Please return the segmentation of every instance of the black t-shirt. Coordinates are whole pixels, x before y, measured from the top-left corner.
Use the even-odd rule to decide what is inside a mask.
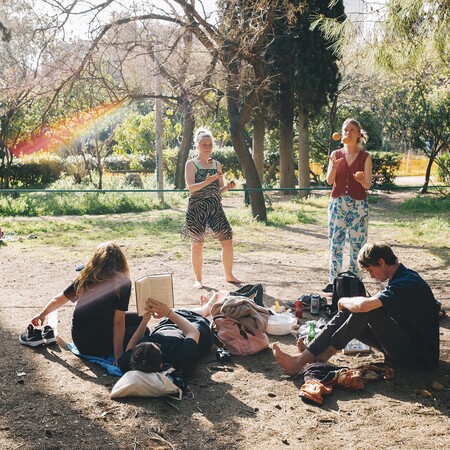
[[[113,327],[114,315],[116,310],[127,311],[131,292],[131,280],[123,274],[119,274],[112,279],[101,282],[83,292],[79,297],[76,295],[75,288],[73,283],[64,291],[64,295],[72,301],[76,303],[72,321],[72,338],[80,353],[89,355],[100,356],[110,355],[113,351]]]
[[[428,368],[435,368],[439,361],[439,321],[436,301],[429,285],[414,271],[401,264],[384,290],[377,294],[386,312],[411,336],[413,347],[417,349],[417,364],[423,365]]]
[[[188,377],[193,371],[200,356],[203,356],[210,350],[211,346],[210,325],[208,320],[200,315],[188,310],[179,310],[176,312],[186,318],[196,326],[200,333],[199,343],[197,343],[191,338],[187,338],[183,332],[173,322],[168,319],[161,320],[149,336],[145,336],[138,341],[137,344],[144,342],[154,342],[160,344],[163,363],[169,365],[182,372],[183,376]],[[130,366],[131,350],[124,353],[118,360],[118,364],[123,372],[130,370]]]

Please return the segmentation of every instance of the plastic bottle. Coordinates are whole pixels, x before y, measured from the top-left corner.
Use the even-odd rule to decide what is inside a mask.
[[[315,337],[316,336],[315,323],[310,323],[309,326],[310,328],[307,337],[307,342],[310,343]]]

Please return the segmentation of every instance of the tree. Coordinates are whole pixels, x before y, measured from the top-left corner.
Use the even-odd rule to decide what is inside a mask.
[[[441,74],[436,74],[433,67],[426,65],[407,78],[396,79],[396,84],[386,93],[384,98],[387,111],[385,127],[386,133],[394,139],[405,142],[414,148],[422,150],[429,158],[427,166],[424,184],[421,189],[421,193],[427,192],[430,179],[432,164],[439,155],[450,148],[450,88],[448,84],[442,77],[443,69]]]
[[[62,72],[53,68],[54,55],[62,51],[53,42],[54,33],[49,28],[45,18],[38,18],[33,16],[32,11],[27,1],[18,0],[14,5],[3,2],[0,6],[0,16],[7,18],[7,22],[3,23],[3,41],[0,47],[0,59],[2,63],[0,67],[0,188],[9,188],[9,173],[14,157],[17,152],[15,148],[18,143],[41,128],[49,91]],[[40,28],[44,31],[40,34],[33,33],[34,28]]]
[[[333,97],[337,90],[340,80],[340,76],[337,65],[337,56],[333,48],[335,41],[324,35],[316,28],[310,29],[311,18],[318,16],[325,16],[339,23],[345,19],[343,1],[335,1],[330,8],[328,0],[309,0],[306,11],[298,17],[297,28],[297,34],[299,42],[298,60],[296,64],[295,88],[298,114],[298,142],[299,146],[298,167],[298,183],[300,188],[310,188],[310,171],[309,167],[310,155],[309,123],[310,117],[318,114],[323,106],[327,104],[328,99]],[[305,197],[309,195],[308,191],[300,191],[300,196]]]

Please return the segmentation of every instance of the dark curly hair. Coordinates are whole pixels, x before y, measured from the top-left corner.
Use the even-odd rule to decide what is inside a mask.
[[[134,347],[132,351],[130,359],[130,369],[149,373],[153,372],[157,372],[161,369],[162,363],[162,357],[161,350],[158,343],[151,342],[143,342]]]

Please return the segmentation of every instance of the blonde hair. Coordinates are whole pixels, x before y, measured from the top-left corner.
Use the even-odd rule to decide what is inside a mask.
[[[212,141],[214,146],[214,139],[212,135],[211,131],[205,128],[204,128],[201,127],[196,130],[194,137],[195,142],[197,146],[200,141],[205,138],[210,138]]]
[[[91,287],[95,284],[106,280],[115,278],[117,274],[121,274],[129,276],[129,267],[125,255],[118,244],[111,242],[107,242],[99,244],[92,258],[86,265],[74,282],[76,294],[79,295]]]
[[[344,131],[345,127],[350,124],[353,125],[358,128],[358,130],[361,135],[362,136],[358,138],[357,142],[358,148],[362,148],[364,143],[366,143],[368,139],[368,135],[366,131],[361,127],[361,125],[356,119],[352,118],[347,118],[344,122],[342,126],[342,131]]]

